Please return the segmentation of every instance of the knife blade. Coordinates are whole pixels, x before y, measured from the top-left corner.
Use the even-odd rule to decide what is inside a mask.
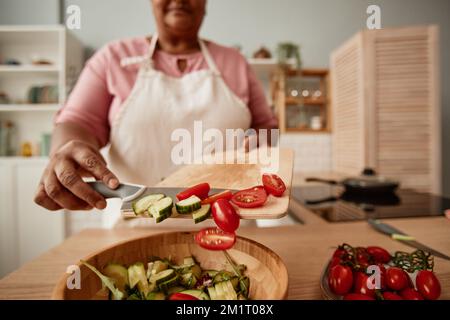
[[[389,236],[394,239],[407,245],[414,248],[428,252],[434,256],[439,257],[443,259],[450,260],[450,257],[417,241],[416,242],[415,238],[410,236],[398,229],[392,226],[375,219],[368,219],[369,225],[379,232]]]
[[[104,184],[103,182],[99,181],[89,181],[88,184],[96,191],[102,195],[107,199],[112,198],[118,198],[122,199],[122,204],[121,211],[124,212],[133,211],[132,206],[132,202],[137,199],[144,196],[152,194],[156,194],[160,193],[172,198],[172,199],[176,199],[176,195],[183,191],[187,188],[175,187],[147,187],[142,185],[138,185],[126,183],[122,183],[115,189],[111,189]],[[229,189],[222,189],[214,188],[209,190],[211,194],[222,192],[228,190],[232,191],[236,191]]]

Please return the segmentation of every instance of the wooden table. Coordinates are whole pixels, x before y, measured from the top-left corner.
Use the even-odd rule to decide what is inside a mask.
[[[255,240],[264,244],[279,254],[287,266],[289,274],[289,299],[321,299],[319,284],[320,275],[335,246],[343,242],[361,246],[374,245],[380,245],[391,251],[400,250],[412,251],[412,249],[373,230],[364,222],[334,224],[326,223],[316,223],[266,229],[260,228],[241,228],[238,234]],[[101,230],[97,229],[86,230],[68,239],[58,246],[25,265],[18,270],[0,280],[0,299],[49,299],[56,283],[68,265],[75,263],[81,258],[98,249],[122,240],[164,231],[138,228],[132,229]],[[422,218],[389,220],[390,224],[415,237],[426,244],[448,255],[450,254],[450,221],[442,216],[433,218]],[[442,286],[442,299],[450,299],[450,261],[435,258],[435,270]]]

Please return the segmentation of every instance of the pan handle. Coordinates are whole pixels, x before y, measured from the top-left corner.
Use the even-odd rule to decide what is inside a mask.
[[[330,202],[334,202],[338,200],[338,198],[336,197],[330,196],[332,197],[329,197],[317,200],[307,200],[304,202],[308,205],[313,205],[325,203]]]
[[[320,182],[329,184],[334,185],[340,184],[338,182],[338,181],[330,179],[317,178],[313,177],[310,177],[305,179],[306,182]]]

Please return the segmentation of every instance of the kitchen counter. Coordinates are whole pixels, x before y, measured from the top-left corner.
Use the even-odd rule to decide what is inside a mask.
[[[393,240],[375,231],[364,222],[334,224],[322,223],[308,223],[304,225],[299,225],[266,229],[262,228],[239,228],[239,234],[262,243],[278,253],[287,266],[289,275],[289,299],[322,299],[319,284],[320,275],[335,246],[343,242],[361,246],[374,245],[382,246],[391,251],[401,250],[412,251],[413,249]],[[0,299],[49,299],[55,285],[68,266],[77,262],[94,251],[120,241],[165,231],[164,229],[152,230],[141,228],[134,229],[117,229],[111,230],[89,229],[69,238],[60,245],[47,252],[0,280]],[[442,216],[432,218],[396,219],[389,219],[390,224],[415,237],[420,241],[446,254],[450,255],[450,221]],[[450,299],[450,261],[435,258],[435,270],[442,286],[442,292],[441,299]]]

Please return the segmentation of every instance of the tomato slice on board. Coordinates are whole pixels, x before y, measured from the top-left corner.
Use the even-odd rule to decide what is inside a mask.
[[[216,224],[220,229],[224,231],[233,233],[239,226],[240,222],[240,218],[235,209],[230,203],[227,199],[218,199],[212,206],[212,215],[214,220]]]
[[[218,193],[214,194],[203,200],[202,201],[201,203],[204,205],[205,204],[212,204],[218,200],[221,199],[231,200],[231,199],[233,195],[231,191],[229,190],[225,190],[225,191]]]
[[[267,194],[263,186],[257,186],[252,188],[251,188],[240,191],[234,194],[231,200],[236,206],[243,208],[253,208],[262,206],[266,202],[267,198]]]
[[[177,194],[176,196],[179,201],[186,199],[194,195],[200,198],[200,199],[204,199],[208,197],[208,194],[210,190],[210,185],[207,183],[203,183],[196,185],[189,188]]]
[[[215,227],[207,228],[200,230],[195,236],[195,240],[198,245],[205,249],[214,251],[225,250],[230,249],[234,244],[236,240],[235,234],[233,233],[226,232]]]
[[[169,300],[199,300],[199,299],[191,295],[182,293],[173,293],[169,298]]]
[[[273,195],[277,197],[281,197],[285,191],[286,187],[284,183],[280,177],[274,174],[269,174],[265,173],[262,177],[262,181],[265,189],[268,193]]]

